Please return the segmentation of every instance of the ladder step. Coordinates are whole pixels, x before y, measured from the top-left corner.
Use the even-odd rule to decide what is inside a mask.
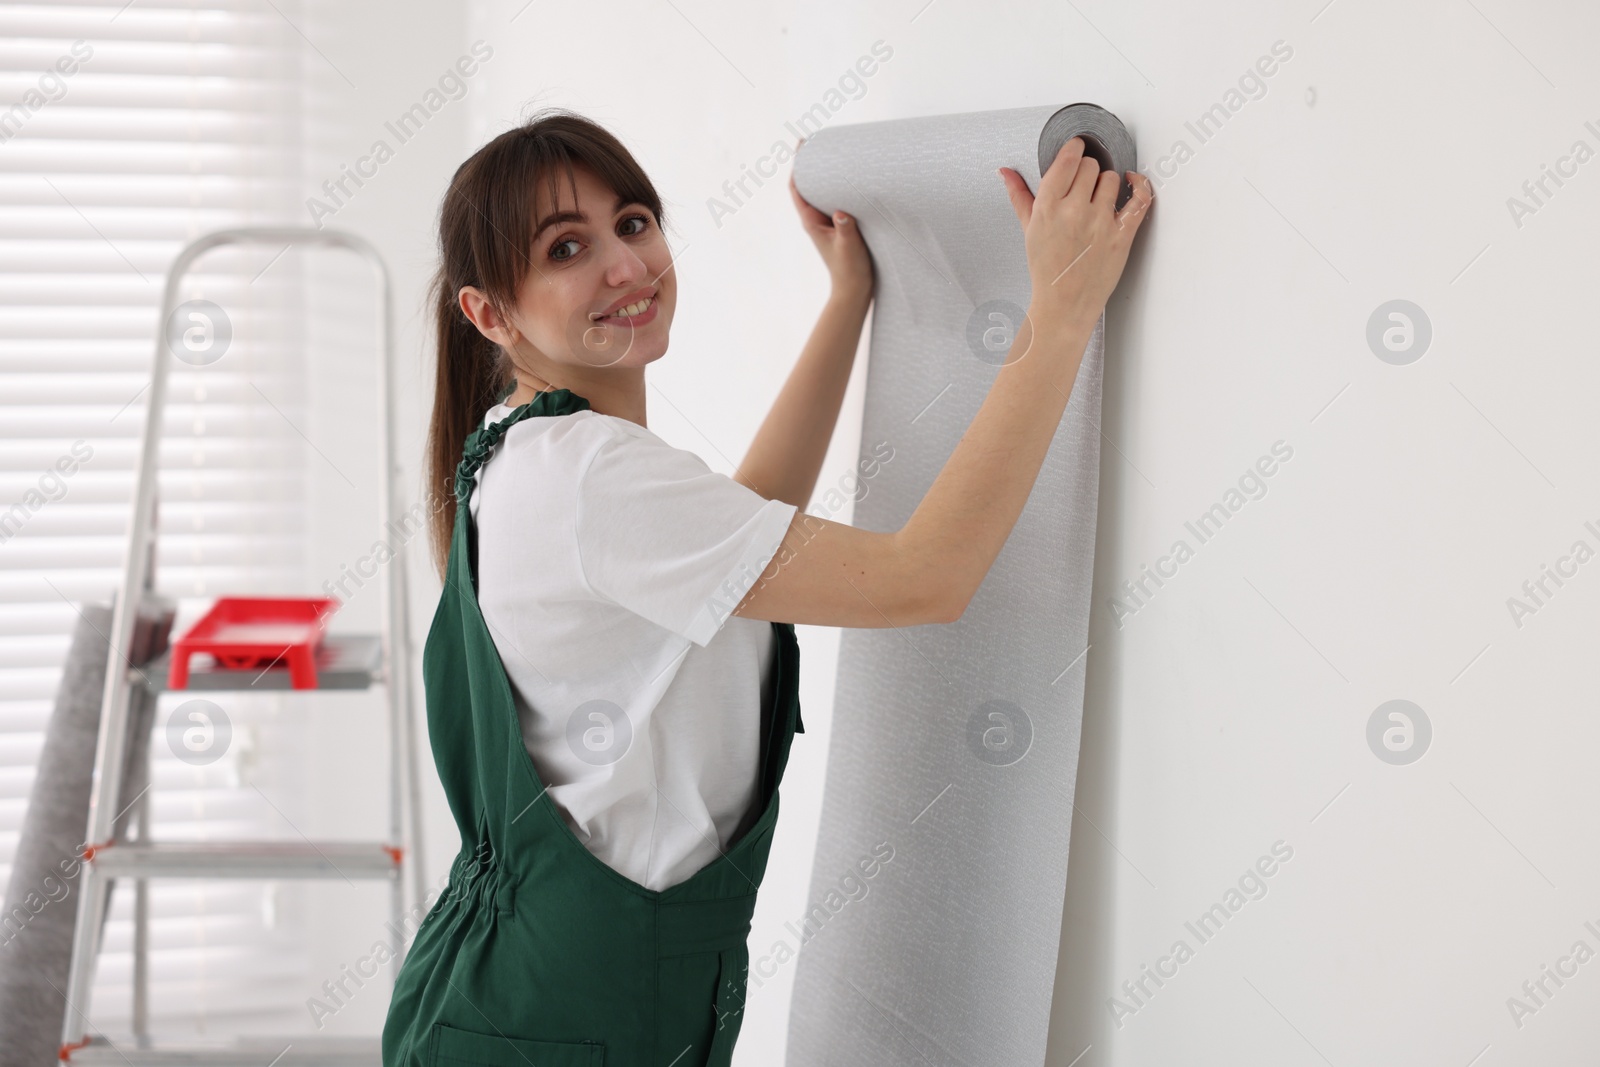
[[[373,634],[326,634],[316,652],[317,690],[365,690],[383,677],[382,638]],[[192,657],[188,682],[184,688],[172,692],[207,691],[260,691],[293,689],[286,660],[268,668],[239,670],[218,668],[208,654],[197,654]],[[153,692],[167,692],[172,652],[170,648],[140,668],[129,670],[129,683],[144,686]]]
[[[160,1065],[191,1065],[211,1067],[336,1067],[381,1067],[381,1045],[378,1037],[337,1038],[296,1035],[281,1037],[243,1037],[227,1041],[204,1042],[196,1040],[152,1041],[142,1048],[132,1036],[112,1038],[95,1034],[88,1044],[74,1049],[62,1060],[69,1065],[115,1065],[119,1067],[156,1067]]]
[[[381,842],[341,841],[238,841],[234,842],[155,843],[118,843],[96,851],[92,860],[99,872],[114,877],[294,878],[392,878],[398,874],[400,850]]]

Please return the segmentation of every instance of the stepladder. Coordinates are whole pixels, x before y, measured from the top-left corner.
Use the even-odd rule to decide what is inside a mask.
[[[163,1044],[149,1035],[149,883],[156,879],[364,879],[387,883],[391,930],[406,929],[408,895],[414,912],[426,901],[407,581],[404,559],[391,560],[378,584],[380,624],[376,633],[345,633],[333,625],[316,651],[316,686],[309,690],[294,687],[287,663],[233,670],[220,661],[191,668],[183,691],[199,697],[227,692],[382,690],[387,741],[387,826],[383,839],[158,841],[151,838],[148,707],[167,688],[170,648],[141,663],[135,650],[150,643],[150,613],[172,604],[157,586],[156,548],[161,436],[174,355],[172,323],[184,280],[205,253],[228,247],[308,248],[350,253],[366,263],[375,284],[374,330],[379,402],[377,512],[372,531],[381,535],[407,522],[399,491],[401,467],[397,459],[390,286],[385,263],[371,244],[359,236],[334,230],[284,226],[226,229],[203,235],[180,250],[165,277],[120,584],[112,601],[108,658],[89,804],[59,1059],[71,1064],[379,1064],[379,1037],[280,1040],[274,1036]],[[112,889],[119,882],[131,887],[133,895],[132,1033],[119,1042],[94,1032],[91,996]],[[388,971],[391,982],[406,946],[401,940]]]

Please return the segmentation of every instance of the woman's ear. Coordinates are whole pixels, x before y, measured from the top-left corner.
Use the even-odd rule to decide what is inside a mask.
[[[483,336],[506,349],[513,348],[519,335],[516,330],[500,313],[484,293],[475,287],[465,286],[458,292],[458,303],[463,313]]]

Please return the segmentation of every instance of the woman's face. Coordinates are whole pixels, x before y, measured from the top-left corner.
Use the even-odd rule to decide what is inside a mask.
[[[563,170],[557,182],[558,201],[552,204],[547,180],[537,182],[530,265],[508,322],[520,336],[513,348],[517,362],[554,383],[595,381],[595,372],[611,368],[641,368],[665,354],[675,303],[675,277],[671,251],[651,209],[636,203],[617,203],[617,195],[584,165],[574,163],[577,202]]]

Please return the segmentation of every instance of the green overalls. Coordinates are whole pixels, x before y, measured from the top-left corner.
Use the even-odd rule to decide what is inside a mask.
[[[501,1067],[728,1067],[742,1019],[748,966],[747,936],[779,809],[778,789],[795,732],[803,732],[798,699],[798,647],[792,623],[775,623],[773,720],[761,725],[760,818],[723,854],[682,883],[652,891],[605,865],[578,841],[545,791],[523,742],[509,681],[476,599],[476,530],[468,504],[476,473],[509,427],[527,417],[565,415],[590,408],[586,399],[562,389],[544,393],[468,437],[454,483],[457,507],[445,585],[426,641],[422,669],[433,756],[462,841],[444,892],[423,920],[397,977],[381,1041],[384,1067],[479,1064]]]

